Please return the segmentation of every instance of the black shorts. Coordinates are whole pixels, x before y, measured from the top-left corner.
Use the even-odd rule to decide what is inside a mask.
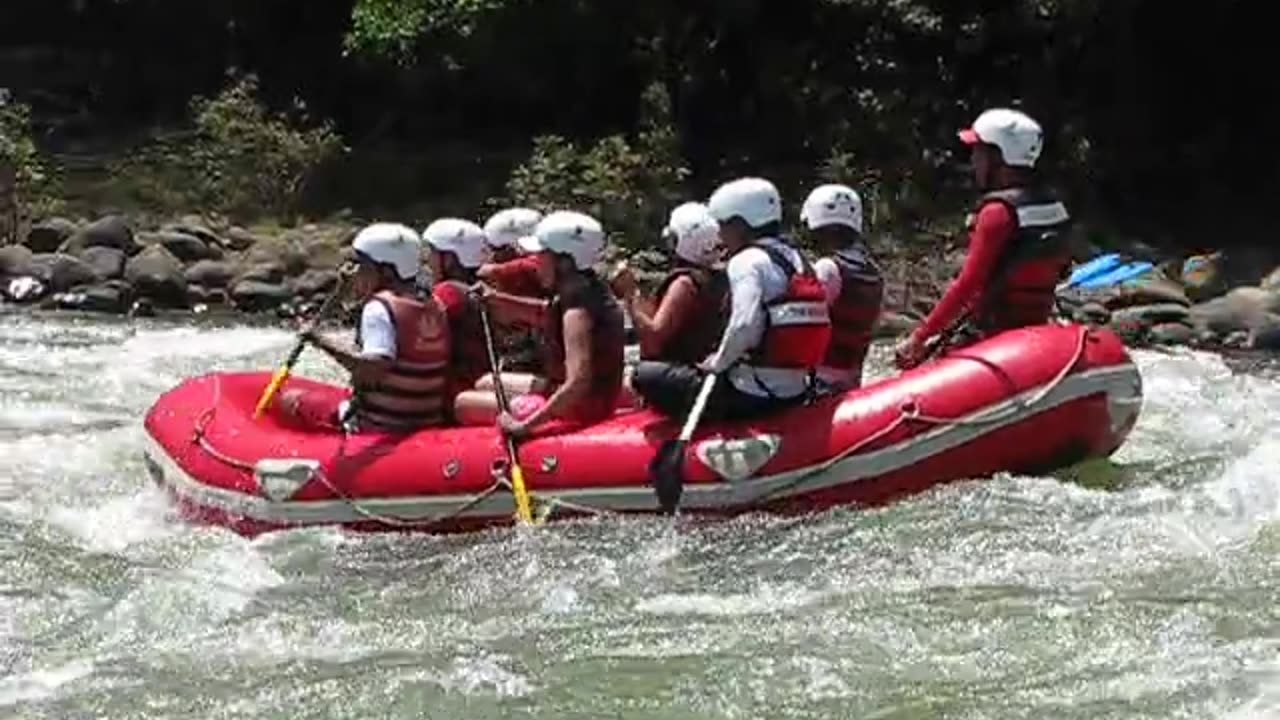
[[[637,365],[632,377],[632,386],[648,405],[664,415],[683,418],[690,410],[701,388],[706,373],[696,367],[652,361],[643,361]],[[709,421],[743,419],[761,416],[800,404],[804,400],[803,395],[792,398],[774,398],[757,396],[739,391],[727,377],[721,377],[716,383],[705,408],[703,418]]]

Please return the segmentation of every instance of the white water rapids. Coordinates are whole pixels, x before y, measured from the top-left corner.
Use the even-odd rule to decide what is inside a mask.
[[[192,527],[173,520],[141,464],[141,416],[156,396],[185,377],[219,369],[275,366],[292,338],[280,329],[0,313],[0,717],[35,718],[836,718],[1280,718],[1280,386],[1265,363],[1240,369],[1211,354],[1138,352],[1147,398],[1137,430],[1113,460],[1047,478],[1009,477],[949,485],[882,510],[674,526],[661,519],[606,519],[460,537],[364,536],[312,529],[246,540],[221,529]],[[306,354],[300,372],[337,379],[334,367],[316,353]],[[879,348],[876,372],[888,372]]]

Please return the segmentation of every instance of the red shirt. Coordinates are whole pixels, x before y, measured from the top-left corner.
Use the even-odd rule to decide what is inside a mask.
[[[493,266],[490,278],[492,285],[500,291],[513,295],[528,297],[544,297],[547,293],[540,283],[537,271],[539,260],[536,255],[526,255]]]
[[[919,328],[913,334],[917,341],[922,342],[950,327],[964,311],[975,306],[987,287],[1002,255],[1017,229],[1016,218],[1009,206],[1000,202],[992,202],[982,206],[978,213],[970,233],[969,246],[963,266],[957,278],[949,286],[943,296]]]

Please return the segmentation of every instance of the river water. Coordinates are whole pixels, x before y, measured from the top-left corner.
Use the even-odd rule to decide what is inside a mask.
[[[226,368],[268,367],[285,355],[291,337],[279,328],[0,314],[0,717],[31,718],[840,718],[1246,718],[1280,717],[1280,386],[1263,367],[1233,369],[1217,356],[1188,352],[1138,354],[1147,394],[1141,422],[1114,460],[1049,478],[1011,477],[951,485],[884,509],[793,518],[749,517],[729,522],[675,525],[660,519],[600,520],[458,537],[354,536],[324,529],[282,533],[251,540],[174,521],[140,461],[142,414],[157,394],[190,375]],[[301,371],[336,378],[328,361],[309,352]],[[887,372],[885,347],[878,349],[876,373]]]

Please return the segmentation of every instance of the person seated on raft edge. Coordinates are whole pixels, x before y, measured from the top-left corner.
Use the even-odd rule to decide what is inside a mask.
[[[548,301],[512,296],[480,284],[480,298],[493,310],[495,321],[509,323],[514,321],[543,326],[551,357],[545,377],[514,373],[502,376],[503,384],[510,394],[523,393],[511,401],[510,413],[500,413],[494,392],[481,389],[459,395],[455,411],[462,424],[475,425],[497,421],[503,432],[518,438],[547,421],[562,420],[581,426],[597,423],[612,416],[621,390],[624,360],[624,327],[622,313],[605,284],[591,268],[601,259],[606,240],[602,227],[594,218],[577,212],[559,211],[547,215],[538,225],[533,235],[520,239],[521,248],[537,257],[540,283],[553,297]]]
[[[376,223],[361,230],[353,240],[356,268],[351,290],[363,304],[354,348],[307,328],[302,335],[352,374],[353,398],[339,402],[328,394],[311,394],[304,390],[287,390],[281,394],[280,405],[287,419],[309,428],[383,432],[408,432],[444,424],[446,417],[446,399],[451,338],[444,310],[432,297],[420,298],[414,289],[421,262],[421,242],[416,232],[400,224]]]
[[[731,315],[716,352],[697,366],[651,361],[640,362],[633,375],[633,386],[648,404],[668,416],[684,416],[691,406],[707,372],[721,374],[706,404],[704,418],[712,420],[758,416],[807,401],[814,387],[815,371],[825,356],[831,333],[825,289],[801,254],[779,237],[782,215],[780,194],[772,183],[761,178],[742,178],[718,187],[708,202],[709,212],[718,221],[720,239],[729,257],[727,271],[731,301]]]
[[[633,274],[625,261],[619,263],[610,281],[613,294],[627,306],[637,333],[641,359],[693,364],[707,357],[714,350],[727,322],[728,281],[724,271],[711,268],[720,256],[718,225],[703,203],[689,202],[674,208],[663,234],[673,258],[672,268],[660,285],[654,301],[642,300]]]
[[[974,177],[982,194],[969,221],[969,246],[961,272],[923,323],[895,349],[895,361],[900,370],[917,366],[925,356],[928,341],[950,330],[967,311],[967,321],[978,338],[992,336],[1000,331],[1047,322],[1054,308],[1056,287],[1069,270],[1071,252],[1069,230],[1072,221],[1063,203],[1037,183],[1032,171],[1042,151],[1043,133],[1039,123],[1020,111],[1000,108],[984,111],[969,128],[959,132],[959,139],[971,148]]]
[[[430,293],[443,309],[448,320],[451,334],[450,388],[447,408],[452,419],[455,400],[460,393],[472,389],[480,379],[488,374],[490,368],[478,301],[470,294],[470,288],[477,282],[476,272],[488,255],[486,236],[479,226],[469,221],[455,218],[442,218],[431,223],[422,233],[428,249],[428,264],[435,281]]]
[[[883,276],[863,239],[863,213],[861,199],[855,190],[844,185],[826,184],[815,188],[806,199],[799,216],[820,251],[831,254],[815,261],[813,268],[825,287],[832,327],[832,335],[823,363],[818,369],[818,376],[825,390],[837,392],[861,386],[864,362],[873,339],[873,331],[880,315],[884,291]]]

